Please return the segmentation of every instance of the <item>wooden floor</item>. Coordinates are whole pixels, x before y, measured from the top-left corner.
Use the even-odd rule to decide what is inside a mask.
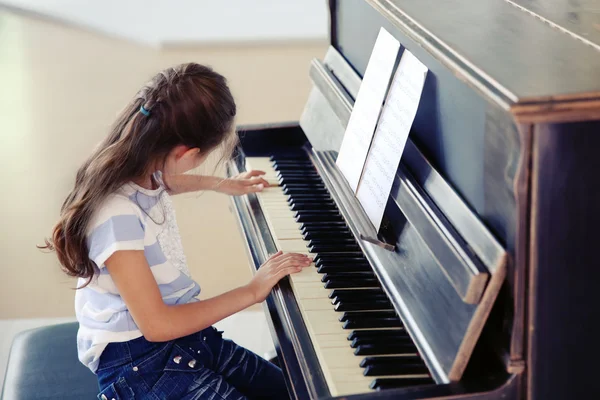
[[[0,319],[73,317],[74,281],[61,274],[54,256],[40,253],[35,247],[48,234],[58,215],[60,205],[72,184],[77,167],[106,132],[116,114],[135,93],[141,84],[160,69],[180,62],[193,61],[208,64],[228,77],[239,106],[238,124],[298,120],[309,90],[308,67],[311,59],[325,54],[325,44],[303,44],[251,47],[217,47],[156,50],[8,12],[0,10],[0,169],[2,188],[0,199]],[[204,296],[211,296],[246,282],[251,277],[241,240],[228,209],[228,199],[220,195],[206,193],[177,198],[175,202],[183,240],[191,271],[202,287]]]

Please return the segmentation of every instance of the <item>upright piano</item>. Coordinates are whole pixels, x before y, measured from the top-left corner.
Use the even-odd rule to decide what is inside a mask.
[[[253,266],[257,268],[276,250],[310,253],[316,259],[313,266],[280,282],[265,303],[281,366],[293,399],[347,398],[352,399],[585,399],[600,398],[600,383],[596,381],[600,318],[598,311],[600,199],[600,16],[595,0],[331,0],[330,5],[330,46],[323,60],[313,60],[308,71],[313,85],[299,122],[240,127],[236,157],[226,165],[229,176],[250,169],[263,169],[273,186],[258,194],[233,198],[233,207]],[[377,233],[334,162],[375,40],[382,26],[429,68],[421,102],[389,198],[381,230]],[[394,244],[392,252],[381,243]]]

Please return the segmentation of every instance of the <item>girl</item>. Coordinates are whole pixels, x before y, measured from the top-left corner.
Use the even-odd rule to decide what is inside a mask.
[[[277,253],[266,262],[247,285],[210,299],[199,301],[200,286],[190,277],[169,195],[210,188],[234,196],[262,190],[267,184],[259,170],[226,180],[181,174],[200,165],[209,153],[222,146],[230,153],[235,143],[235,135],[232,128],[236,107],[225,78],[206,67],[196,64],[186,64],[160,72],[138,94],[120,115],[112,131],[78,171],[74,188],[64,202],[60,218],[46,247],[55,250],[65,273],[79,278],[81,288],[76,293],[75,304],[79,327],[77,343],[80,361],[97,374],[100,388],[98,399],[201,399],[288,398],[282,372],[275,366],[221,336],[211,325],[266,298],[272,288],[282,277],[300,270],[312,262],[306,255]]]

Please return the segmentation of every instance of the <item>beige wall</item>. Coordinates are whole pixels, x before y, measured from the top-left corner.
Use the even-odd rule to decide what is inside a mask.
[[[60,205],[72,184],[76,168],[106,132],[115,115],[146,79],[162,68],[185,61],[195,61],[211,65],[218,71],[228,77],[239,107],[238,123],[257,123],[298,119],[309,91],[308,68],[310,59],[325,54],[325,44],[300,44],[263,47],[234,47],[156,50],[9,13],[0,9],[0,170],[2,185],[0,200],[0,318],[73,316],[74,281],[61,273],[54,256],[36,250],[35,245],[42,242],[58,215]],[[246,282],[250,274],[239,233],[228,208],[230,199],[214,193],[188,195],[175,199],[182,236],[190,268],[203,289],[203,296],[211,296]]]

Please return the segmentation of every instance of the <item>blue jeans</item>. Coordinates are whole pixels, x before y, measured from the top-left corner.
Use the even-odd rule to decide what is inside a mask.
[[[97,372],[100,392],[97,399],[106,400],[141,399],[162,400],[171,399],[184,400],[243,399],[289,399],[282,371],[278,367],[230,341],[222,338],[222,333],[213,328],[209,328],[195,334],[168,342],[160,343],[149,342],[142,337],[126,342],[109,344],[102,354]]]

